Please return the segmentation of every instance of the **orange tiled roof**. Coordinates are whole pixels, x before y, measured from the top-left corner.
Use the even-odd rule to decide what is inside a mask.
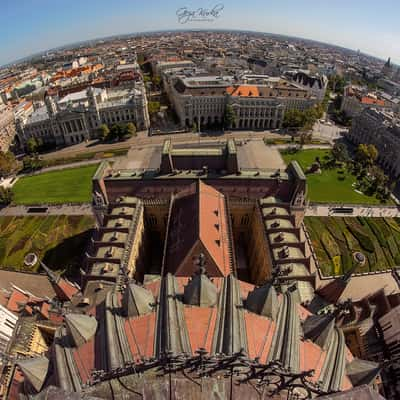
[[[224,196],[214,188],[199,181],[199,236],[204,245],[224,276],[228,275],[230,271],[229,238],[229,233],[226,215],[225,202]],[[217,229],[217,224],[220,227]]]
[[[370,97],[365,96],[361,98],[361,103],[364,104],[376,105],[383,106],[385,105],[384,101],[379,99],[375,99]]]
[[[18,290],[13,290],[13,291],[11,295],[7,304],[7,309],[13,312],[19,312],[21,305],[23,305],[27,303],[29,299],[29,296],[23,293]]]
[[[176,199],[173,205],[167,248],[166,265],[166,272],[170,272],[177,276],[192,276],[196,269],[190,254],[204,252],[207,260],[207,273],[213,277],[221,277],[229,275],[231,268],[231,262],[229,249],[230,240],[224,196],[214,188],[199,181],[197,187],[192,187],[189,192]]]
[[[232,87],[232,86],[227,88],[227,93],[233,96],[248,97],[257,97],[260,95],[258,87],[255,85],[239,85],[241,86]]]

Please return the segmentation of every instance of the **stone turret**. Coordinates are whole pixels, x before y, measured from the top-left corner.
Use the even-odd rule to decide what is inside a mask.
[[[192,278],[184,289],[184,303],[190,305],[204,307],[209,307],[214,306],[217,302],[217,289],[215,285],[209,279],[206,274],[205,261],[205,256],[201,253],[198,258],[197,262],[199,269],[196,274]]]
[[[91,85],[90,87],[88,87],[86,92],[88,101],[89,108],[93,114],[93,116],[94,114],[98,123],[100,120],[99,108],[98,103],[96,96],[96,94],[94,89]]]
[[[124,315],[128,317],[137,317],[151,312],[154,302],[154,298],[151,292],[145,288],[134,283],[129,283],[125,289],[122,300],[122,307]]]
[[[56,102],[54,98],[54,97],[47,95],[45,98],[45,103],[48,114],[50,118],[51,118],[56,115],[58,110]]]

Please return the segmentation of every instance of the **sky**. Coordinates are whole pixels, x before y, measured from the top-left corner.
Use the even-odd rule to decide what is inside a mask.
[[[391,57],[394,62],[400,65],[400,0],[255,0],[199,0],[195,1],[181,0],[50,0],[0,0],[0,66],[41,51],[80,41],[124,33],[174,29],[236,29],[275,33],[312,39],[353,49],[385,59]],[[200,7],[210,9],[219,3],[225,6],[218,18],[213,21],[179,23],[176,12],[181,6],[193,11]]]

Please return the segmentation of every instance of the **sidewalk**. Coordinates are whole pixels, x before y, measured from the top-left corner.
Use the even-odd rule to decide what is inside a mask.
[[[3,208],[0,212],[0,216],[37,216],[60,215],[66,215],[70,216],[77,215],[93,215],[92,208],[91,204],[87,203],[85,204],[72,204],[45,206],[47,205],[35,206],[10,206]],[[40,212],[29,212],[29,209],[37,210],[44,209]]]
[[[309,205],[306,209],[305,216],[334,216],[338,217],[342,216],[349,217],[355,217],[359,216],[368,217],[400,217],[400,207],[395,205],[391,206],[367,206],[352,205],[350,204],[346,205],[340,204],[335,205],[329,204],[331,205]],[[339,209],[342,208],[352,208],[354,212],[350,213],[346,213],[334,212],[333,208]]]

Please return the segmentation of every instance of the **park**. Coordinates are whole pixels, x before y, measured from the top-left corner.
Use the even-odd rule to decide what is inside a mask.
[[[317,159],[322,160],[331,157],[331,149],[325,149],[289,150],[287,149],[280,152],[286,164],[295,159],[300,165],[307,176],[308,192],[308,197],[311,202],[322,203],[356,204],[375,205],[380,205],[383,201],[379,199],[374,195],[368,195],[356,189],[357,179],[356,175],[345,165],[338,166],[334,165],[327,168],[322,168],[320,173],[306,173]]]

